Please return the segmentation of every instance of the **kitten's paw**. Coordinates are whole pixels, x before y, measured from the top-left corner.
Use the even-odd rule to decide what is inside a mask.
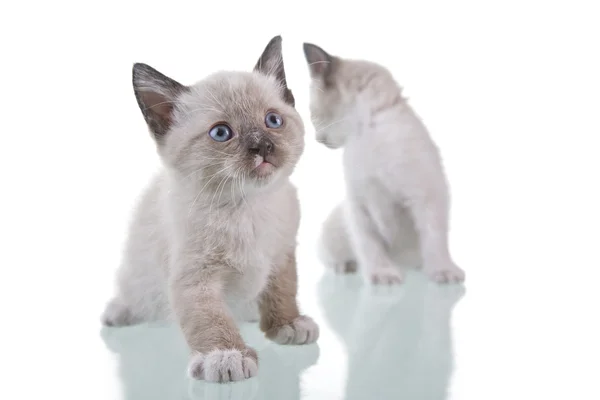
[[[299,345],[315,343],[319,336],[319,327],[309,316],[299,316],[289,324],[274,328],[273,328],[266,332],[266,336],[270,339],[279,344],[288,344]]]
[[[375,284],[386,285],[390,285],[401,284],[404,278],[403,274],[398,268],[392,267],[381,267],[373,269],[370,273],[370,277],[371,283]]]
[[[101,320],[104,325],[112,327],[116,327],[132,325],[136,322],[129,308],[120,301],[119,299],[115,298],[108,303],[104,312],[101,317]]]
[[[448,263],[433,267],[426,268],[426,272],[433,281],[440,283],[457,283],[465,281],[465,272],[459,267],[452,263]]]
[[[340,262],[333,265],[333,269],[335,273],[339,274],[343,274],[354,273],[357,271],[357,265],[355,261],[346,261],[344,262]]]
[[[205,355],[202,353],[196,353],[189,362],[188,370],[188,374],[192,379],[204,380],[212,382],[232,382],[247,379],[256,376],[258,372],[258,360],[256,352],[251,348],[247,348],[242,351],[236,349],[218,350],[214,350]]]

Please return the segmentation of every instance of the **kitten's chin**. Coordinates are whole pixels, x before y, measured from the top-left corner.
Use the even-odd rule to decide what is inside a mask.
[[[277,167],[270,163],[264,163],[252,169],[248,182],[253,188],[260,191],[269,190],[278,186],[279,183],[284,182],[288,175],[283,169]]]
[[[276,167],[269,163],[264,163],[267,165],[261,165],[257,167],[251,171],[251,181],[253,185],[259,188],[265,187],[270,185],[274,181],[281,175]]]
[[[340,148],[344,144],[337,143],[334,141],[326,137],[320,136],[319,135],[316,139],[319,143],[325,146],[330,149],[335,149],[333,150]]]

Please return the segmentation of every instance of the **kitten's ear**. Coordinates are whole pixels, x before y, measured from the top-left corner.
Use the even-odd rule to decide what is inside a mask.
[[[136,99],[148,126],[157,141],[161,139],[168,131],[171,126],[174,108],[178,97],[181,93],[187,90],[187,87],[164,75],[148,65],[140,63],[136,63],[133,67],[133,85]]]
[[[303,46],[304,53],[308,64],[310,73],[312,77],[317,77],[324,78],[328,76],[331,70],[332,62],[334,58],[321,48],[319,46],[309,43],[304,43]]]
[[[292,106],[295,106],[295,100],[291,91],[287,86],[284,66],[282,54],[282,38],[279,34],[278,36],[273,37],[266,47],[254,68],[254,70],[262,73],[266,75],[274,76],[282,86],[283,92],[283,99]]]

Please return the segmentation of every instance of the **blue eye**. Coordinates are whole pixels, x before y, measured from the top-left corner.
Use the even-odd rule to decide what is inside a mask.
[[[265,123],[267,127],[272,128],[274,129],[279,128],[283,125],[283,119],[279,114],[272,112],[268,112],[265,118]]]
[[[214,140],[218,142],[225,142],[229,140],[233,137],[233,133],[230,127],[224,124],[219,124],[211,128],[209,132],[209,136]]]

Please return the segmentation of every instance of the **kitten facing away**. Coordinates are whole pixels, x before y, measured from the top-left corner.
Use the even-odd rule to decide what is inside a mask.
[[[287,86],[281,50],[281,37],[277,36],[270,41],[252,72],[218,72],[191,86],[184,86],[144,64],[135,64],[133,68],[133,85],[136,98],[156,145],[163,167],[142,197],[131,224],[123,262],[117,277],[117,295],[107,306],[102,320],[108,326],[121,326],[156,320],[177,320],[192,354],[188,372],[192,378],[223,382],[242,380],[257,375],[258,361],[256,352],[245,344],[234,321],[234,309],[257,302],[260,313],[260,327],[270,339],[282,344],[308,344],[317,340],[319,333],[318,326],[309,317],[300,315],[296,301],[297,284],[295,250],[300,214],[296,190],[288,180],[304,149],[304,125],[294,106],[294,98]]]
[[[373,283],[394,284],[403,281],[403,275],[398,265],[422,265],[425,272],[436,282],[458,282],[464,280],[465,274],[453,261],[448,246],[449,196],[447,181],[438,149],[421,120],[403,97],[401,89],[387,69],[373,62],[345,59],[331,55],[316,45],[304,43],[304,51],[311,77],[310,110],[318,141],[330,148],[344,148],[343,160],[347,195],[344,201],[334,209],[323,225],[319,241],[319,253],[323,262],[341,272],[351,272],[358,267],[365,277]]]

